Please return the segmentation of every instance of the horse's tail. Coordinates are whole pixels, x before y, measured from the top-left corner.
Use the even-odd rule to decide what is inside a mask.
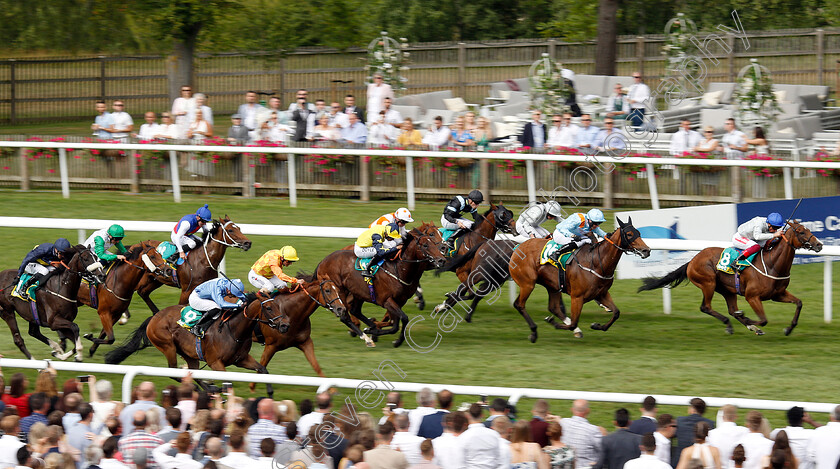
[[[438,276],[444,272],[448,271],[453,272],[473,258],[476,254],[483,244],[470,248],[466,253],[452,257],[441,267],[435,271],[435,275]]]
[[[131,355],[152,345],[148,338],[146,330],[149,323],[153,316],[150,316],[135,330],[131,334],[120,346],[108,352],[105,356],[105,364],[118,364],[122,362]]]
[[[664,287],[671,288],[675,287],[687,279],[687,270],[689,263],[685,263],[684,265],[664,276],[660,278],[653,277],[643,278],[643,284],[636,290],[638,292],[662,288]]]

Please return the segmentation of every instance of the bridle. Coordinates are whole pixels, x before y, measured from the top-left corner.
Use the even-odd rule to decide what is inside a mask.
[[[330,279],[325,279],[320,281],[319,285],[320,295],[325,301],[325,303],[320,302],[319,300],[309,293],[305,287],[300,287],[307,295],[311,300],[319,306],[329,310],[334,314],[339,315],[333,305],[334,302],[338,301],[341,305],[346,307],[336,291],[335,298],[328,300],[327,298],[325,284],[329,283],[335,285]]]
[[[815,251],[816,245],[812,243],[812,239],[819,243],[819,241],[813,233],[806,241],[801,241],[802,244],[801,247],[810,250]],[[791,225],[791,229],[785,230],[785,234],[781,237],[792,247],[794,247],[793,242],[787,238],[787,233],[792,232],[795,234],[791,237],[798,239],[798,235],[799,233],[796,228]]]
[[[276,320],[281,319],[285,316],[288,320],[288,317],[281,311],[277,316],[269,316],[265,312],[269,309],[264,305],[267,303],[274,300],[274,297],[260,301],[260,309],[261,315],[266,317],[269,319],[263,319],[259,316],[253,318],[248,316],[247,311],[250,304],[243,306],[243,316],[250,321],[255,321],[259,323],[268,325],[270,327],[279,331],[280,327],[284,324],[278,324]]]
[[[426,262],[434,263],[437,258],[430,253],[431,249],[426,247],[425,243],[420,243],[420,239],[429,238],[434,244],[433,235],[418,231],[416,234],[412,233],[412,241],[415,241],[424,257],[423,259],[406,259],[402,256],[405,254],[406,249],[401,249],[397,259],[401,262],[415,263]],[[404,246],[408,244],[407,242]]]
[[[635,240],[640,238],[641,236],[638,230],[634,230],[634,231],[629,238],[621,227],[618,227],[620,240],[617,246],[609,237],[605,237],[604,240],[613,245],[617,249],[624,253],[628,253],[642,257],[642,252],[637,248],[633,248],[632,244]]]
[[[217,221],[214,220],[213,227],[209,230],[208,235],[204,238],[203,249],[208,263],[213,270],[218,271],[218,267],[213,265],[210,261],[210,257],[207,251],[207,246],[211,240],[228,247],[232,247],[242,249],[244,250],[244,244],[237,241],[226,231],[229,226],[239,228],[232,220],[229,220],[222,225]],[[222,239],[218,239],[213,236],[213,232],[220,229],[222,233]]]

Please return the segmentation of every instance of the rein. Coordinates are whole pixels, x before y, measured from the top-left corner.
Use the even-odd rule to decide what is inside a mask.
[[[203,248],[208,264],[213,270],[218,272],[218,266],[214,266],[210,260],[209,254],[207,251],[207,246],[211,240],[228,247],[242,248],[243,245],[235,240],[227,233],[226,228],[230,225],[236,226],[231,219],[223,225],[217,225],[221,228],[223,239],[221,240],[214,237],[212,231],[208,233],[203,244]],[[231,242],[227,242],[228,239]]]
[[[601,279],[606,280],[613,280],[615,276],[614,270],[612,275],[606,276],[597,272],[592,268],[587,267],[581,264],[576,255],[574,256],[574,260],[581,269],[588,272]],[[638,249],[623,248],[621,245],[617,244],[608,237],[604,237],[602,242],[595,246],[593,249],[596,248],[605,241],[610,244],[622,253],[629,253],[638,255],[639,253]],[[626,244],[630,245],[632,241],[625,238],[624,234],[625,233],[618,228],[619,232],[619,236],[622,244],[626,243]],[[599,258],[603,257],[599,252]]]

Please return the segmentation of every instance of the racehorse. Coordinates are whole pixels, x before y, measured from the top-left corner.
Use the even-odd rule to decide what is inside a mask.
[[[66,351],[56,342],[43,335],[40,330],[41,325],[46,326],[75,343],[76,361],[81,363],[83,356],[83,349],[79,333],[79,327],[73,322],[78,312],[77,294],[83,277],[92,282],[101,281],[103,273],[100,264],[92,252],[83,245],[78,245],[66,250],[65,254],[71,256],[69,261],[58,266],[57,271],[46,283],[36,290],[35,315],[32,310],[32,303],[11,296],[15,284],[14,279],[19,271],[13,269],[0,272],[0,285],[7,285],[0,292],[0,315],[10,328],[15,344],[28,359],[33,358],[26,346],[18,328],[15,312],[29,323],[29,334],[52,348],[52,355],[62,361],[68,358],[75,352],[72,348]]]
[[[364,331],[373,336],[375,341],[376,336],[400,332],[399,336],[393,343],[394,347],[399,347],[405,339],[405,329],[408,323],[408,316],[401,310],[407,300],[411,298],[417,289],[423,272],[443,265],[445,258],[440,249],[440,237],[425,233],[416,227],[405,236],[401,247],[395,258],[387,260],[380,266],[379,271],[373,280],[375,298],[371,298],[371,293],[366,282],[361,273],[354,268],[356,257],[352,251],[346,250],[335,251],[323,259],[316,268],[314,274],[318,276],[323,275],[333,279],[348,300],[348,310],[370,328]],[[392,317],[397,318],[389,328],[383,330],[360,312],[365,301],[384,307]],[[429,225],[424,223],[420,228],[427,230]]]
[[[145,275],[137,287],[137,293],[146,303],[154,314],[158,312],[158,308],[150,298],[150,294],[163,284],[181,289],[179,304],[187,304],[189,295],[197,286],[206,281],[218,277],[218,267],[225,254],[227,247],[234,247],[247,251],[251,246],[251,241],[243,235],[238,226],[227,215],[214,222],[202,240],[202,246],[198,246],[191,251],[183,264],[177,267],[177,282],[172,278],[164,278],[150,273]],[[151,245],[157,247],[160,241],[148,241]]]
[[[585,246],[577,250],[566,265],[566,269],[564,290],[571,298],[571,316],[566,318],[560,287],[557,268],[550,264],[540,265],[540,255],[548,240],[537,238],[527,240],[515,250],[509,264],[511,276],[520,288],[519,296],[514,302],[514,306],[529,324],[531,331],[529,338],[532,343],[537,340],[537,328],[525,309],[525,304],[537,283],[545,287],[549,295],[549,311],[564,322],[559,324],[552,316],[545,319],[557,329],[575,330],[575,337],[581,338],[583,334],[577,327],[579,318],[584,304],[594,299],[608,312],[612,312],[612,317],[606,324],[592,323],[591,329],[606,331],[618,319],[620,312],[609,293],[614,277],[614,273],[621,255],[626,252],[646,258],[650,255],[650,249],[645,243],[629,218],[626,224],[619,219],[619,228],[606,236],[602,241]],[[595,238],[590,232],[589,237]]]
[[[700,310],[716,318],[724,323],[728,334],[733,334],[733,329],[730,320],[726,317],[712,309],[711,301],[716,291],[722,295],[726,301],[729,314],[757,335],[765,334],[758,326],[766,326],[767,321],[762,302],[768,300],[795,304],[796,308],[791,324],[784,329],[784,334],[789,335],[797,325],[803,302],[786,290],[790,281],[790,273],[796,249],[803,248],[817,252],[822,251],[822,243],[804,226],[797,222],[787,221],[789,227],[778,242],[767,242],[754,263],[739,274],[739,282],[735,275],[719,271],[715,267],[724,249],[714,247],[704,249],[687,263],[662,278],[652,278],[644,279],[640,291],[676,286],[687,279],[700,288],[703,294]],[[741,293],[758,316],[759,321],[755,321],[747,317],[737,306],[737,297]],[[741,287],[736,290],[737,281]]]
[[[87,333],[83,337],[93,342],[89,352],[92,357],[100,344],[112,344],[115,340],[113,327],[124,312],[128,309],[135,289],[146,273],[156,274],[171,278],[172,270],[149,241],[143,242],[130,246],[125,254],[125,261],[114,261],[106,271],[105,281],[95,287],[97,303],[94,307],[91,300],[91,287],[85,283],[81,285],[78,294],[78,301],[87,306],[95,308],[99,315],[103,328],[98,338],[94,338],[93,334]]]

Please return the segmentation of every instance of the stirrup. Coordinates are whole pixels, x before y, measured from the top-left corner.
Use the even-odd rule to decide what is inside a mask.
[[[366,270],[361,272],[361,275],[366,278],[371,279],[375,276],[374,275],[370,270]]]

